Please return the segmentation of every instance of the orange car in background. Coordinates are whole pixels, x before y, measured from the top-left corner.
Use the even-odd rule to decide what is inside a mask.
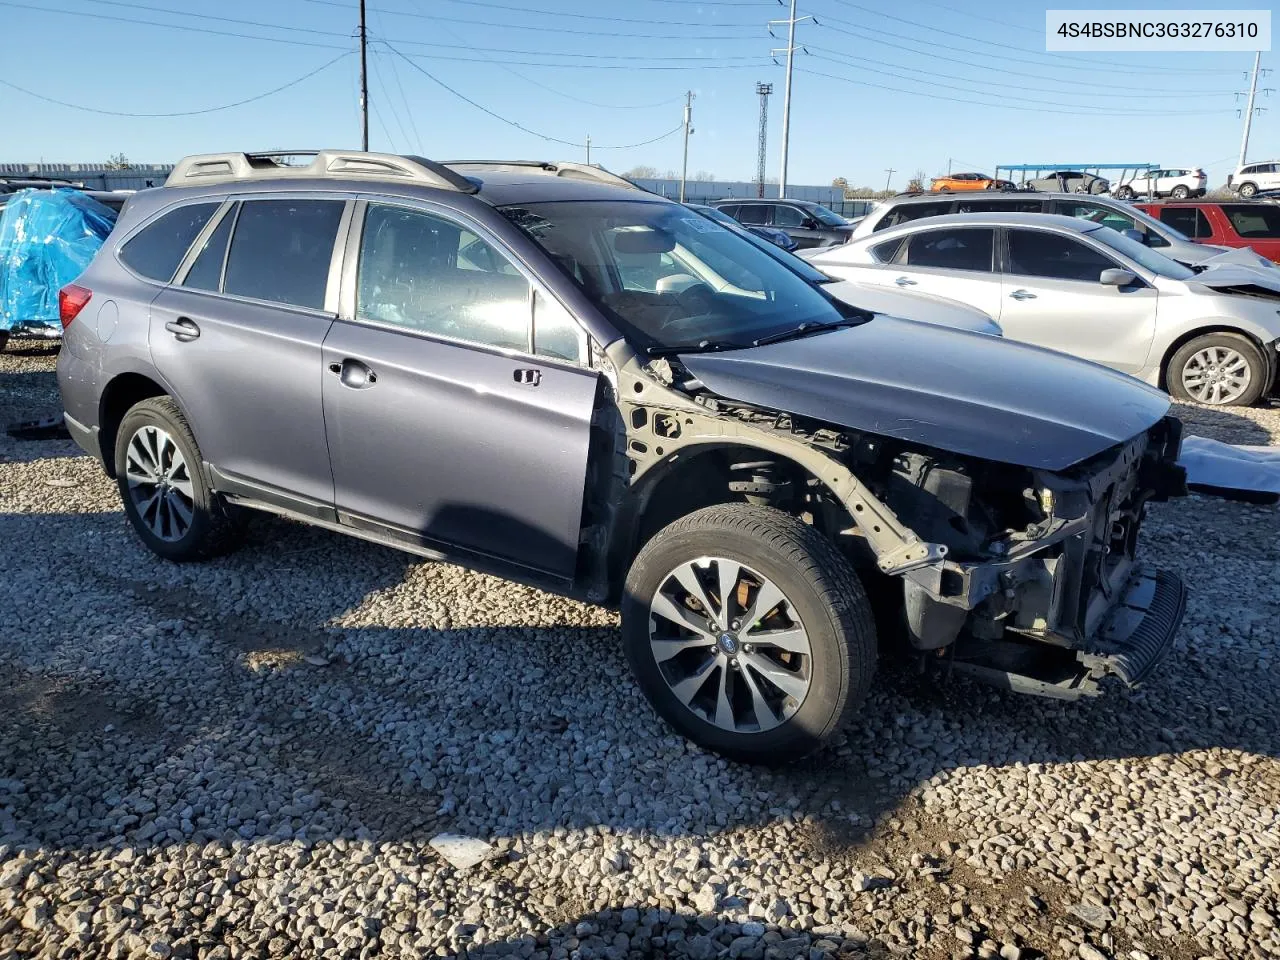
[[[933,178],[930,189],[933,192],[949,192],[983,190],[1011,190],[1016,189],[1016,185],[1009,181],[996,179],[981,173],[958,173],[943,177]]]

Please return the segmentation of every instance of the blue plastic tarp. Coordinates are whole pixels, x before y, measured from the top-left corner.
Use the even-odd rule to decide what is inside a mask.
[[[0,332],[25,327],[59,327],[58,291],[81,274],[101,247],[115,224],[116,213],[84,193],[72,188],[21,190],[9,196],[0,215]]]

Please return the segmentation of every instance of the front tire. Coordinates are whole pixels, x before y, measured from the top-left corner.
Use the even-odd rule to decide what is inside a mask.
[[[1246,199],[1251,199],[1258,193],[1258,189],[1257,185],[1251,182],[1245,182],[1240,185],[1239,190],[1239,196]]]
[[[876,639],[870,604],[852,566],[823,535],[794,517],[773,508],[733,504],[709,507],[682,518],[657,533],[638,554],[628,574],[622,605],[622,633],[628,660],[643,692],[657,712],[681,734],[703,747],[738,761],[771,764],[793,761],[822,747],[865,699],[875,668]]]
[[[1190,190],[1184,185],[1177,185],[1172,190],[1170,195],[1173,199],[1180,200],[1184,200],[1188,198],[1190,194]]]
[[[210,489],[203,473],[201,455],[188,423],[173,400],[166,396],[147,399],[133,406],[122,419],[116,438],[115,461],[117,483],[127,517],[144,544],[156,554],[171,561],[180,562],[208,559],[232,546],[241,527],[221,498]]]
[[[1169,392],[1175,399],[1216,406],[1249,406],[1256,402],[1266,388],[1268,377],[1264,355],[1251,340],[1241,334],[1218,332],[1197,337],[1182,346],[1171,358],[1164,374]]]
[[[1122,186],[1116,192],[1116,198],[1122,200],[1132,200],[1136,195],[1132,188],[1127,186]]]

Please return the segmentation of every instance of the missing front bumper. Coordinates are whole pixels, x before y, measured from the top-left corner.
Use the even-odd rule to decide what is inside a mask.
[[[1060,699],[1073,699],[1100,694],[1100,681],[1112,675],[1131,687],[1139,685],[1168,653],[1186,610],[1187,591],[1180,578],[1170,572],[1139,569],[1126,581],[1121,598],[1107,614],[1092,641],[1082,648],[1073,648],[1065,637],[1055,635],[1033,636],[1029,634],[995,640],[962,639],[955,644],[953,668],[1010,691]]]

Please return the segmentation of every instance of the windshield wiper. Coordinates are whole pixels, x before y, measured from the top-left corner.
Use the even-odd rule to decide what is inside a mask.
[[[844,326],[857,325],[865,321],[861,319],[845,318],[837,321],[813,322],[804,322],[794,328],[758,338],[752,341],[752,346],[759,346],[777,342],[811,333],[833,330]]]
[[[653,357],[665,357],[685,353],[713,352],[722,350],[743,349],[748,345],[733,342],[707,339],[694,344],[649,346],[646,350],[647,355]]]

